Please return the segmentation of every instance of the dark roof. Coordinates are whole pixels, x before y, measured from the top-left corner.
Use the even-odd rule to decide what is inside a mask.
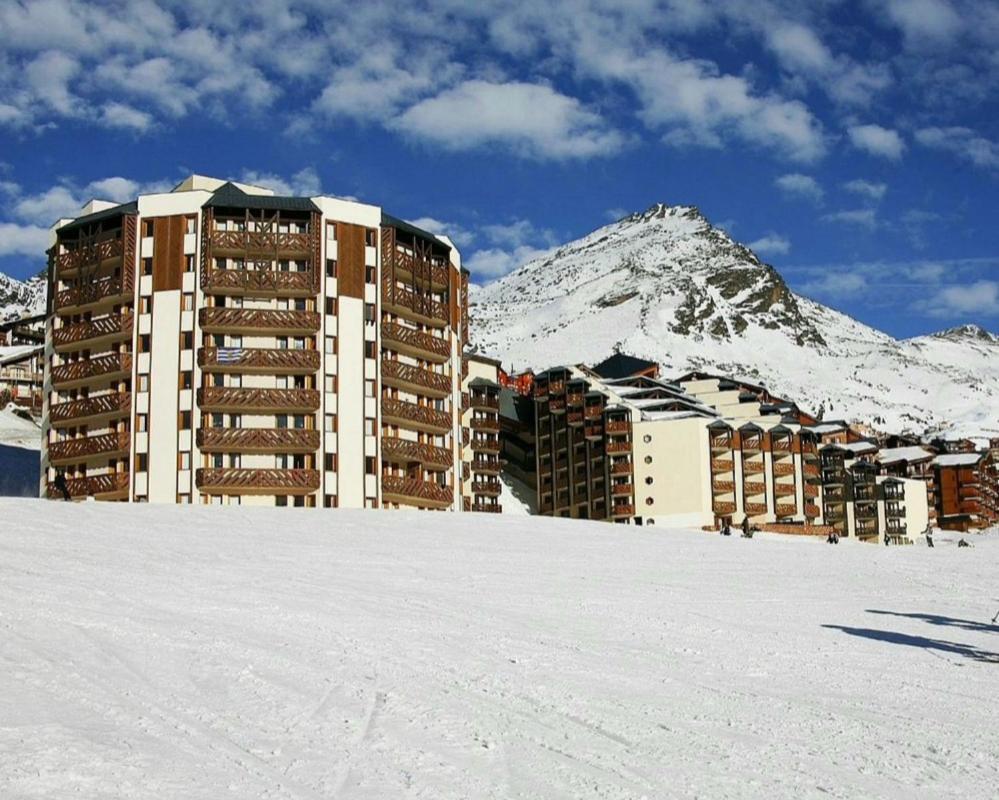
[[[216,190],[204,205],[210,207],[244,208],[270,210],[281,210],[319,213],[319,209],[310,198],[272,195],[260,195],[247,193],[231,182],[227,182]]]
[[[592,368],[595,373],[601,377],[607,379],[622,378],[632,376],[639,372],[658,366],[657,362],[649,361],[621,353],[616,353]]]
[[[381,220],[383,226],[395,228],[428,240],[437,246],[447,251],[451,249],[446,243],[438,239],[436,235],[405,221],[383,212]]]
[[[79,217],[59,228],[57,233],[60,235],[94,223],[128,214],[138,214],[137,200],[124,204],[118,205],[96,212]]]
[[[476,377],[468,382],[469,387],[488,387],[499,388],[499,384],[493,381],[480,377]]]
[[[463,353],[463,358],[499,367],[501,367],[502,363],[499,359],[495,359],[478,353],[470,352]]]
[[[534,405],[531,399],[520,395],[511,389],[501,388],[498,397],[498,412],[499,416],[510,420],[514,420],[526,425],[533,423],[534,417]]]

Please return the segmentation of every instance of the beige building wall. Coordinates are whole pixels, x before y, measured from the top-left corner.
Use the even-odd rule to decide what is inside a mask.
[[[713,519],[707,426],[711,420],[703,417],[685,419],[654,421],[633,421],[634,475],[635,513],[647,524],[674,527],[697,527],[713,524]]]

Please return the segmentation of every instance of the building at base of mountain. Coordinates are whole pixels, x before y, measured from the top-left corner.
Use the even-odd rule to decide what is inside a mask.
[[[986,452],[955,451],[938,455],[932,462],[938,489],[938,523],[941,528],[964,531],[984,528],[999,521],[999,450],[991,449]]]
[[[43,383],[44,349],[42,345],[24,344],[15,346],[0,346],[0,407],[8,402],[40,412],[43,404]]]

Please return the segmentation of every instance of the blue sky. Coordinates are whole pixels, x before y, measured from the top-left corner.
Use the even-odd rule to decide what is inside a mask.
[[[167,188],[192,171],[263,183],[281,191],[352,196],[453,236],[479,283],[493,279],[539,253],[653,202],[694,205],[782,272],[793,288],[901,337],[968,322],[999,328],[999,4],[991,0],[816,0],[810,3],[775,0],[531,0],[428,0],[407,3],[261,0],[254,3],[97,3],[0,1],[0,270],[22,278],[42,268],[47,225],[93,196],[124,201],[138,192]]]

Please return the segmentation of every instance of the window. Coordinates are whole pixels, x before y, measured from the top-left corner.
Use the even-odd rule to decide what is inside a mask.
[[[220,413],[213,413],[211,417],[212,427],[216,428],[220,428],[224,426],[224,415]]]
[[[149,392],[149,374],[142,374],[138,376],[137,383],[137,391],[142,392]],[[140,342],[141,344],[141,337]]]
[[[153,267],[153,262],[152,258],[142,258],[141,263],[141,273],[143,276],[152,275]]]
[[[196,232],[196,216],[185,216],[185,234],[192,234]]]
[[[275,499],[275,505],[279,507],[284,507],[288,505],[288,497],[285,495],[278,495]]]
[[[377,357],[377,349],[376,342],[372,341],[364,341],[364,349],[365,357],[373,359]]]
[[[326,375],[325,378],[325,391],[328,393],[334,393],[337,391],[336,378],[338,376],[332,375]]]
[[[138,353],[151,352],[151,336],[148,334],[143,334],[139,336],[138,345]]]
[[[288,427],[288,415],[283,414],[275,416],[275,427],[282,429]]]
[[[181,411],[178,415],[178,426],[180,430],[191,430],[191,411]]]
[[[300,430],[305,429],[305,415],[294,415],[293,422],[294,428]]]
[[[146,472],[148,468],[148,455],[145,453],[140,453],[136,455],[136,464],[137,472]]]
[[[373,266],[366,266],[365,271],[365,282],[371,284],[376,283],[376,268]]]
[[[337,298],[326,298],[325,307],[326,305],[326,315],[337,315]]]
[[[324,495],[324,506],[328,508],[333,508],[337,507],[337,495]]]
[[[374,380],[370,379],[366,379],[364,382],[365,397],[374,397],[376,389],[376,384]]]
[[[182,332],[180,336],[180,346],[182,350],[188,350],[193,349],[193,332]]]
[[[337,263],[335,259],[326,259],[326,274],[328,278],[337,278]]]
[[[376,474],[376,458],[369,456],[365,456],[365,475],[372,475]]]
[[[178,469],[182,471],[190,470],[191,462],[191,454],[188,452],[180,452],[178,455]]]
[[[152,237],[154,233],[154,222],[150,219],[145,219],[142,224],[143,237]]]
[[[645,434],[643,437],[643,442],[647,444],[652,442],[652,436],[649,434]]]
[[[148,414],[137,414],[136,419],[136,428],[137,432],[146,432],[148,429]]]
[[[326,336],[325,339],[325,354],[332,355],[336,354],[336,336]]]
[[[187,311],[193,310],[194,306],[194,298],[193,293],[184,293],[182,296],[182,302],[181,306],[182,310]]]
[[[336,464],[336,453],[326,453],[324,461],[325,463],[325,469],[328,471],[335,471],[337,467]]]
[[[365,435],[374,435],[376,430],[375,425],[375,419],[371,418],[365,418],[364,422],[365,426]]]
[[[140,297],[139,302],[139,314],[147,314],[151,313],[152,309],[152,297],[150,296],[148,297]]]
[[[377,236],[375,230],[370,228],[365,230],[365,242],[367,246],[371,247],[375,247],[377,242]]]
[[[644,459],[645,464],[650,464],[654,461],[651,455],[646,455]]]
[[[364,307],[364,316],[365,322],[374,323],[376,320],[376,308],[375,304],[366,303]]]
[[[186,390],[191,389],[193,385],[193,373],[190,371],[184,371],[180,373],[180,390]]]
[[[328,222],[326,226],[326,233],[327,239],[335,241],[337,238],[336,223],[332,222]]]
[[[177,504],[191,504],[191,494],[177,494]]]
[[[326,432],[336,432],[336,414],[326,414],[324,424]]]

